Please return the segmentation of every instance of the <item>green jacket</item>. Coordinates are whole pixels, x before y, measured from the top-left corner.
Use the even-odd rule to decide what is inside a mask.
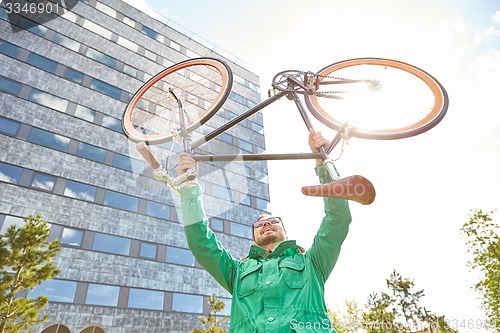
[[[324,299],[324,285],[338,258],[341,246],[347,234],[351,218],[347,200],[342,199],[324,198],[325,216],[309,250],[305,251],[292,240],[283,241],[269,254],[261,247],[252,244],[248,256],[243,259],[235,259],[225,249],[208,226],[208,221],[202,205],[201,189],[198,185],[191,188],[181,188],[181,204],[185,231],[189,247],[197,260],[215,279],[223,287],[232,295],[231,321],[230,332],[237,333],[269,332],[274,333],[303,332],[334,332],[327,315],[327,310]],[[315,168],[322,184],[331,181],[326,169],[322,166]]]

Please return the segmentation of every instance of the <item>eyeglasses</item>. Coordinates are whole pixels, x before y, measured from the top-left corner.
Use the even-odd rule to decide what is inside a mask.
[[[270,224],[277,224],[282,222],[280,217],[266,217],[268,218],[263,218],[253,223],[253,227],[255,228],[259,228],[261,227],[267,222]]]

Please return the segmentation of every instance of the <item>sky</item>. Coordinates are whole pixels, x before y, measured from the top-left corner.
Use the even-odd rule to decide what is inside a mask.
[[[326,302],[332,309],[350,299],[364,305],[370,293],[385,290],[385,281],[394,269],[405,277],[413,279],[417,289],[424,289],[426,295],[421,302],[430,312],[445,316],[456,324],[474,322],[467,328],[457,327],[460,332],[487,332],[480,326],[486,317],[480,308],[479,295],[471,288],[479,276],[468,269],[465,241],[459,232],[471,209],[491,210],[500,207],[500,43],[500,2],[496,0],[420,0],[354,0],[350,1],[328,0],[273,0],[236,1],[232,0],[135,0],[134,5],[147,12],[152,9],[244,61],[247,67],[259,76],[263,100],[274,74],[284,70],[293,69],[316,71],[334,62],[356,57],[383,57],[408,62],[432,74],[445,86],[450,99],[448,113],[440,124],[428,132],[412,138],[386,141],[351,139],[337,165],[342,175],[361,174],[371,180],[377,190],[377,199],[367,207],[351,201],[353,221],[338,262],[326,286]],[[300,194],[300,186],[318,183],[313,171],[314,161],[268,161],[272,213],[281,216],[286,225],[288,236],[307,248],[311,243],[322,216],[322,199]],[[267,152],[308,152],[307,133],[298,116],[290,111],[293,105],[280,102],[264,111],[264,118]],[[332,138],[335,131],[314,123],[325,137]],[[338,150],[334,150],[332,157],[338,156]]]

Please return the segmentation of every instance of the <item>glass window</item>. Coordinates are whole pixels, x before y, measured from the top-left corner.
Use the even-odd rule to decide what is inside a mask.
[[[131,76],[136,77],[137,73],[137,69],[126,64],[124,64],[123,72]]]
[[[77,152],[77,156],[89,159],[97,162],[104,163],[106,152],[106,150],[99,148],[95,146],[84,143],[79,143]]]
[[[112,33],[112,32],[106,29],[101,26],[94,23],[95,22],[90,21],[87,19],[85,19],[82,26],[90,31],[100,35],[108,39],[111,39]]]
[[[150,243],[142,242],[140,248],[140,256],[143,257],[154,259],[156,258],[157,252],[157,245],[155,244]]]
[[[49,191],[51,191],[55,185],[56,177],[50,175],[38,173],[35,173],[35,175],[32,183],[32,187],[33,187]]]
[[[251,143],[244,140],[238,138],[238,145],[240,148],[249,152],[252,152],[252,145]]]
[[[269,202],[266,200],[258,198],[256,198],[256,205],[259,210],[268,212],[268,206]]]
[[[21,227],[24,225],[24,221],[22,218],[10,216],[6,216],[2,225],[2,227],[0,230],[0,234],[3,235],[6,233],[7,229],[13,225],[14,225],[20,228]]]
[[[32,298],[36,298],[42,295],[48,297],[49,301],[56,302],[73,303],[75,294],[76,292],[77,282],[72,281],[56,280],[46,280],[32,290],[28,291],[28,297]]]
[[[221,231],[221,233],[224,229],[224,221],[221,219],[213,217],[212,219],[211,217],[211,229],[217,231]]]
[[[68,228],[65,227],[62,234],[61,240],[61,244],[69,245],[74,246],[81,246],[83,235],[83,231],[74,229]]]
[[[122,209],[133,212],[136,212],[138,207],[138,198],[134,197],[124,194],[112,191],[107,190],[105,196],[104,204],[112,207]]]
[[[40,26],[39,23],[34,22],[23,17],[19,17],[18,26],[42,37],[44,37],[44,36],[48,29],[43,26]]]
[[[225,305],[223,310],[217,314],[224,316],[230,316],[231,310],[231,299],[225,298],[217,298],[221,301],[224,302]]]
[[[166,251],[166,257],[165,261],[169,263],[179,264],[184,265],[190,266],[194,266],[195,262],[194,256],[192,255],[191,251],[187,249],[183,249],[169,246]]]
[[[229,134],[225,133],[222,133],[221,137],[223,141],[228,143],[231,144],[232,144],[233,136]]]
[[[98,233],[96,233],[94,239],[92,248],[93,250],[105,252],[109,253],[125,255],[129,255],[130,252],[131,240],[129,239],[117,236]]]
[[[121,121],[119,119],[109,116],[103,115],[102,122],[102,126],[103,126],[110,129],[120,133],[122,133],[121,125]]]
[[[16,184],[18,184],[19,181],[22,173],[22,168],[3,163],[0,162],[0,181]]]
[[[240,95],[233,92],[231,92],[229,96],[229,98],[241,104],[244,104],[245,100],[243,96]]]
[[[144,164],[145,162],[134,159],[127,156],[115,153],[114,156],[112,165],[117,168],[119,168],[131,172],[135,170],[139,171],[144,169]]]
[[[117,13],[115,10],[110,7],[99,2],[96,2],[95,4],[95,8],[110,16],[114,18],[116,17]]]
[[[69,180],[68,181],[63,195],[70,197],[91,202],[93,202],[97,191],[96,187]]]
[[[138,45],[135,43],[121,36],[119,36],[117,40],[117,43],[122,46],[132,51],[137,52],[139,49]]]
[[[90,87],[93,89],[111,97],[115,99],[120,99],[121,93],[121,89],[118,88],[107,83],[94,78],[93,77]]]
[[[119,287],[115,286],[111,286],[96,284],[89,284],[86,297],[85,304],[99,305],[106,306],[116,306],[118,301],[119,291]]]
[[[123,17],[123,22],[128,25],[132,27],[135,27],[135,21],[132,19],[126,16]]]
[[[212,184],[212,195],[216,196],[216,197],[231,201],[232,197],[231,189],[226,187],[221,186],[214,184]]]
[[[31,101],[50,108],[57,110],[61,112],[66,112],[67,107],[68,105],[68,101],[61,98],[44,92],[33,88],[28,98]]]
[[[116,65],[116,59],[113,58],[103,53],[91,48],[88,48],[86,54],[89,58],[93,59],[109,67],[114,68]]]
[[[76,52],[78,52],[80,47],[80,43],[74,40],[60,34],[56,34],[54,37],[53,41],[58,44]]]
[[[0,53],[16,58],[19,52],[19,47],[16,46],[8,42],[1,40],[0,41]]]
[[[83,79],[84,75],[84,74],[78,71],[74,70],[70,68],[67,68],[64,74],[64,77],[72,81],[77,83],[81,83]]]
[[[96,113],[95,111],[89,108],[79,105],[78,105],[75,111],[75,116],[84,120],[91,122],[93,122],[95,117]]]
[[[16,95],[18,94],[20,90],[22,85],[21,84],[17,82],[1,76],[0,81],[0,90],[3,91]]]
[[[231,234],[233,235],[242,237],[252,239],[252,228],[249,226],[240,224],[238,223],[232,222],[230,223],[231,227]]]
[[[160,291],[147,290],[141,289],[130,288],[129,298],[128,303],[128,308],[134,308],[156,310],[163,310],[164,297],[164,293]]]
[[[173,295],[173,302],[172,307],[173,311],[185,312],[192,313],[202,313],[203,309],[203,297],[198,295],[181,294],[175,293]]]
[[[18,122],[5,118],[0,117],[0,132],[11,135],[16,135],[18,130],[20,126]]]
[[[251,197],[250,195],[246,195],[242,194],[242,196],[240,202],[245,205],[250,206],[251,206]]]
[[[257,85],[249,81],[248,84],[249,84],[249,88],[258,93],[260,93],[260,87]]]
[[[147,201],[146,213],[148,215],[163,219],[168,219],[170,214],[170,206],[163,204],[158,203],[149,201]]]
[[[158,40],[160,35],[155,31],[148,27],[143,25],[141,31],[150,37],[156,40]]]
[[[47,71],[53,73],[55,72],[57,67],[57,63],[47,58],[34,53],[30,53],[26,62],[36,67]]]

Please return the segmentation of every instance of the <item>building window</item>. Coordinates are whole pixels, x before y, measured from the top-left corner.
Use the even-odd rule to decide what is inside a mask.
[[[20,126],[18,122],[5,118],[0,118],[0,132],[6,134],[15,136]]]
[[[117,168],[132,172],[135,170],[138,173],[142,172],[144,168],[144,162],[131,158],[127,156],[115,153],[114,156],[112,165]]]
[[[131,240],[126,238],[106,234],[96,233],[94,239],[92,249],[98,251],[116,254],[129,255],[130,252]]]
[[[76,83],[81,83],[84,77],[84,74],[75,70],[71,69],[72,68],[67,68],[64,74],[64,77],[67,79]]]
[[[160,291],[147,290],[131,288],[129,294],[128,307],[131,308],[145,309],[154,310],[163,310],[164,297],[164,293]]]
[[[8,42],[1,40],[0,41],[0,53],[16,58],[19,53],[20,48]]]
[[[3,163],[0,162],[0,181],[16,184],[18,184],[21,177],[22,171],[22,169],[18,167]]]
[[[203,297],[198,295],[181,294],[175,293],[173,295],[173,300],[172,309],[173,311],[193,313],[202,313],[203,309]]]
[[[166,250],[166,257],[165,261],[169,263],[179,264],[184,265],[190,266],[194,266],[195,262],[194,256],[193,255],[190,250],[173,247],[168,246]]]
[[[57,134],[52,133],[42,130],[38,128],[32,128],[30,133],[28,136],[28,141],[34,143],[50,148],[64,152],[68,150],[69,143],[69,139]]]
[[[33,88],[28,98],[30,101],[56,110],[62,112],[66,112],[67,107],[68,105],[68,101],[61,98],[44,92]]]
[[[95,111],[89,108],[79,105],[78,105],[75,111],[75,116],[81,119],[91,122],[93,122],[95,117],[96,113]]]
[[[32,298],[36,298],[42,295],[48,297],[50,302],[56,302],[73,303],[77,286],[77,282],[72,281],[56,280],[46,280],[32,290],[28,291],[28,297]]]
[[[250,226],[239,224],[240,223],[231,222],[230,225],[231,234],[237,236],[252,239],[252,229]]]
[[[55,185],[56,177],[49,175],[39,173],[35,173],[35,175],[32,183],[32,187],[33,187],[48,191],[51,191]]]
[[[88,48],[86,54],[89,58],[93,59],[109,67],[114,68],[116,65],[116,59],[113,58],[94,49],[90,48]]]
[[[74,246],[81,246],[82,242],[83,235],[83,231],[74,229],[68,228],[65,227],[62,234],[61,239],[61,244],[69,245]]]
[[[248,206],[251,206],[251,197],[252,196],[248,195],[241,194],[242,198],[241,196],[240,203]]]
[[[142,242],[140,248],[140,256],[143,257],[152,259],[156,259],[157,253],[157,245],[155,244],[144,242]]]
[[[256,205],[258,209],[262,211],[269,212],[268,207],[269,202],[266,200],[258,198],[256,198]]]
[[[108,116],[104,115],[102,119],[102,126],[103,126],[119,133],[122,133],[121,125],[121,121],[113,117]]]
[[[93,202],[97,191],[96,187],[69,180],[68,181],[63,195],[70,197],[91,202]]]
[[[224,222],[223,220],[218,218],[212,217],[210,221],[212,231],[213,230],[223,232],[224,230]]]
[[[57,63],[49,59],[34,53],[30,53],[27,59],[27,63],[31,64],[31,65],[49,72],[54,73],[56,73],[55,72],[57,68]]]
[[[104,94],[115,99],[119,100],[121,96],[121,89],[118,88],[107,83],[94,78],[93,78],[90,85],[91,88]]]
[[[14,225],[17,227],[21,228],[24,224],[24,220],[22,218],[11,216],[6,216],[0,230],[0,235],[5,235],[5,234],[9,227],[13,226]]]
[[[22,85],[19,83],[15,81],[3,77],[1,78],[0,79],[0,90],[6,92],[16,95],[18,94],[20,90]]]
[[[170,206],[154,202],[148,201],[147,200],[146,213],[146,214],[152,216],[163,219],[168,219],[170,214]]]
[[[106,152],[104,149],[84,143],[81,143],[78,145],[77,156],[89,159],[97,162],[104,163]]]
[[[80,47],[80,43],[74,40],[60,34],[56,34],[54,37],[53,41],[58,44],[67,48],[73,51],[78,52]],[[67,16],[66,13],[65,16]]]
[[[129,211],[132,212],[136,212],[138,207],[138,198],[134,197],[124,194],[112,191],[107,190],[105,195],[104,204],[108,206]]]
[[[119,293],[119,287],[115,286],[111,286],[96,284],[89,284],[86,297],[85,304],[107,306],[117,306],[118,299]]]
[[[41,333],[71,333],[71,332],[67,326],[60,324],[56,324],[48,327],[41,331]]]
[[[229,134],[225,133],[222,133],[221,137],[223,141],[227,143],[232,144],[232,142],[233,136]]]
[[[212,184],[212,195],[225,200],[232,201],[232,193],[230,188],[225,187],[214,184]]]
[[[252,145],[251,143],[244,140],[238,138],[237,143],[238,141],[238,146],[242,149],[249,152],[252,152]]]

